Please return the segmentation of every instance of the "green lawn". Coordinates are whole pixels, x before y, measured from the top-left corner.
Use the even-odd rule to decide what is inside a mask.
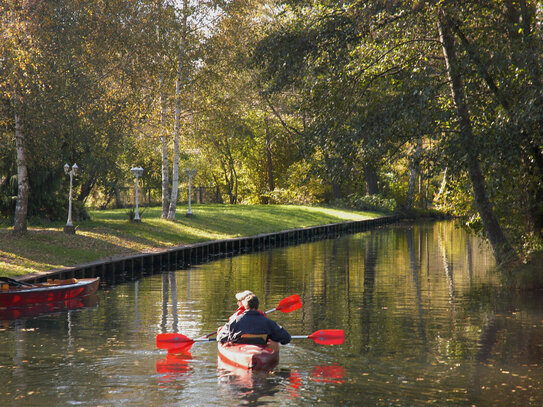
[[[177,210],[177,219],[173,222],[160,219],[160,208],[147,208],[140,211],[141,223],[128,222],[127,210],[90,211],[91,221],[73,222],[77,227],[76,236],[63,233],[63,223],[53,224],[48,227],[34,227],[30,225],[27,233],[22,235],[14,234],[10,228],[0,226],[0,275],[11,276],[28,274],[120,255],[205,241],[252,235],[289,229],[355,220],[374,218],[384,214],[373,212],[360,212],[314,207],[278,205],[192,205],[193,216],[187,217],[187,206],[179,206]]]

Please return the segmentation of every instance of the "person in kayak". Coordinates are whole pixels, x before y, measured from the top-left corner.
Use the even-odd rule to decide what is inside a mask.
[[[259,304],[259,300],[256,295],[252,294],[245,297],[242,301],[245,311],[224,325],[217,335],[217,341],[224,343],[228,342],[237,343],[260,344],[266,344],[270,340],[283,344],[287,344],[291,341],[291,336],[288,331],[264,315],[258,310]]]

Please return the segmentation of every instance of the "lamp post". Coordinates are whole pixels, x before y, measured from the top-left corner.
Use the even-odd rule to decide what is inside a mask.
[[[75,228],[72,222],[72,205],[73,197],[72,199],[73,187],[73,177],[76,173],[78,169],[78,165],[74,163],[70,170],[70,166],[66,163],[64,167],[65,174],[70,176],[69,204],[68,215],[67,223],[64,228],[64,232],[70,234],[75,234]]]
[[[187,216],[192,216],[191,203],[191,180],[194,175],[195,177],[196,171],[196,169],[192,169],[187,168],[186,172],[189,180],[188,189],[188,209]]]
[[[138,179],[143,173],[143,168],[141,167],[131,167],[131,172],[135,178],[135,215],[133,221],[138,222],[142,221],[141,220],[139,215],[138,196]]]

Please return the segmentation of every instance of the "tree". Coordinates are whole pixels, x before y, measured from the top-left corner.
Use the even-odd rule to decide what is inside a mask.
[[[188,0],[184,0],[183,5],[181,19],[181,29],[178,56],[178,61],[177,75],[175,87],[175,106],[174,129],[173,158],[172,183],[171,194],[169,202],[169,209],[167,219],[171,221],[175,220],[177,200],[178,200],[179,180],[179,142],[181,126],[182,95],[187,81],[186,62],[187,57],[186,53],[187,31],[187,20],[189,15]]]
[[[439,6],[436,11],[441,41],[451,88],[451,92],[459,122],[459,135],[463,151],[467,157],[467,167],[469,176],[473,189],[476,205],[496,258],[499,263],[509,259],[513,254],[512,248],[505,237],[499,224],[493,212],[492,207],[487,195],[485,182],[479,163],[478,152],[474,147],[474,137],[471,122],[458,60],[456,56],[456,47],[446,11]]]
[[[499,223],[506,218],[494,216],[492,206],[504,199],[495,192],[490,197],[486,186],[489,172],[501,164],[496,158],[507,154],[507,145],[513,145],[513,138],[509,138],[506,145],[497,142],[495,134],[503,136],[511,123],[503,123],[497,127],[501,119],[495,105],[481,89],[481,81],[472,74],[476,71],[465,56],[470,52],[460,54],[454,36],[456,22],[464,18],[478,22],[491,21],[496,32],[500,30],[494,20],[489,20],[489,10],[499,8],[498,2],[467,4],[455,1],[455,19],[448,16],[440,19],[442,7],[433,1],[413,3],[400,1],[362,3],[354,2],[335,3],[325,2],[283,1],[283,24],[263,40],[257,54],[262,60],[262,69],[268,76],[271,90],[278,91],[293,87],[304,94],[311,119],[305,136],[312,134],[319,137],[306,139],[324,159],[325,165],[340,174],[332,159],[335,155],[345,160],[352,145],[358,144],[359,151],[378,151],[389,159],[396,161],[410,153],[407,145],[434,145],[426,155],[458,177],[466,170],[472,185],[475,207],[500,262],[514,253]],[[520,1],[518,15],[524,14],[522,21],[536,13]],[[495,51],[492,43],[479,36],[480,44]],[[489,178],[494,188],[500,179],[501,188],[507,186],[501,178]],[[440,49],[447,62],[445,71],[440,63]],[[448,95],[443,85],[451,81],[452,89]],[[455,106],[455,115],[451,115],[450,105]],[[413,192],[408,190],[408,207]],[[436,25],[441,29],[439,39],[435,29]],[[480,163],[482,155],[485,159],[483,169]],[[416,148],[413,162],[418,162]],[[496,149],[499,155],[488,154]],[[372,178],[369,170],[367,178]]]
[[[84,201],[99,184],[105,186],[109,171],[117,178],[124,171],[123,153],[131,140],[128,136],[145,113],[147,95],[140,89],[148,89],[146,83],[154,66],[150,51],[156,44],[147,27],[153,27],[151,1],[111,2],[107,3],[76,1],[4,2],[0,8],[3,31],[0,40],[3,58],[0,64],[0,87],[2,91],[2,138],[9,143],[16,142],[19,153],[24,151],[30,188],[23,188],[25,176],[20,176],[21,186],[16,229],[22,227],[26,213],[42,213],[42,207],[36,208],[36,202],[40,202],[53,215],[63,192],[60,182],[49,183],[56,188],[44,195],[41,182],[51,182],[45,177],[31,177],[39,169],[52,173],[57,180],[63,179],[62,166],[64,162],[77,162],[81,168],[78,200]],[[24,211],[25,191],[30,195],[28,210]],[[50,197],[49,203],[42,200],[46,195]]]

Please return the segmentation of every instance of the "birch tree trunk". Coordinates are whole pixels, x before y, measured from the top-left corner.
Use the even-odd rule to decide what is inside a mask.
[[[179,186],[179,148],[181,121],[181,95],[184,79],[184,60],[186,51],[185,46],[187,27],[188,0],[184,0],[183,5],[183,21],[181,38],[178,59],[178,67],[176,83],[175,105],[174,126],[173,162],[171,198],[169,204],[169,209],[167,219],[171,221],[175,220]]]
[[[505,237],[501,228],[493,212],[491,203],[487,195],[485,181],[481,170],[477,152],[473,146],[474,136],[468,108],[462,79],[456,54],[456,47],[448,18],[443,8],[439,7],[437,11],[438,28],[451,89],[451,93],[460,125],[460,137],[461,145],[467,157],[467,168],[474,195],[475,204],[481,218],[486,235],[490,242],[495,257],[498,263],[511,259],[515,256],[514,251]]]
[[[169,199],[170,192],[169,189],[169,167],[168,144],[167,135],[165,131],[165,97],[162,89],[163,83],[163,79],[160,80],[161,88],[160,102],[161,116],[160,120],[161,126],[161,132],[162,178],[162,207],[161,218],[165,219],[168,217],[169,205],[170,200]]]
[[[15,139],[17,162],[18,186],[18,190],[14,221],[14,232],[25,232],[27,228],[28,198],[29,192],[29,184],[26,154],[26,147],[24,131],[19,114],[16,111],[15,116]]]
[[[268,189],[271,193],[275,189],[274,180],[274,173],[273,162],[272,149],[270,132],[267,118],[265,120],[265,131],[266,135],[265,142],[266,152],[268,183]]]
[[[443,193],[444,193],[447,182],[447,177],[448,167],[446,167],[444,171],[443,177],[442,180],[439,191],[435,199],[434,200],[435,202],[439,201],[440,198]]]

